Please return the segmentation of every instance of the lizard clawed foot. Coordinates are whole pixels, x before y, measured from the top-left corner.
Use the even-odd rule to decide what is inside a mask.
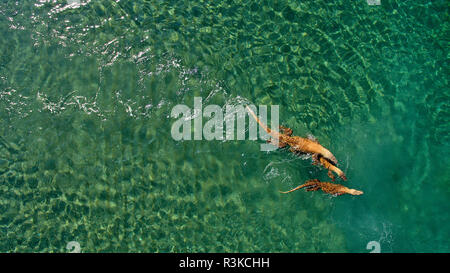
[[[335,181],[335,177],[331,170],[329,170],[327,174],[331,179],[334,183]]]
[[[293,132],[293,130],[291,128],[285,127],[281,125],[280,124],[279,129],[283,134],[284,134],[288,136],[292,136]]]
[[[312,165],[319,165],[320,163],[319,156],[320,155],[316,153],[312,155],[312,161],[313,161]]]

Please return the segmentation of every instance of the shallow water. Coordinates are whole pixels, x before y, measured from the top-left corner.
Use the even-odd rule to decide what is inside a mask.
[[[447,1],[381,1],[381,6],[369,6],[366,1],[263,1],[259,5],[252,1],[83,1],[70,5],[63,1],[1,1],[0,10],[0,252],[66,252],[68,242],[77,241],[82,252],[367,252],[369,241],[379,242],[381,252],[449,252],[450,227],[449,222],[449,128],[448,47],[449,14]],[[195,95],[202,97],[204,104],[235,105],[242,101],[280,107],[280,123],[293,129],[297,136],[313,135],[337,157],[348,178],[346,186],[364,191],[364,195],[332,197],[321,192],[297,191],[287,196],[278,193],[314,178],[327,180],[326,171],[310,164],[312,160],[295,157],[287,151],[260,152],[261,141],[174,141],[171,136],[171,108],[178,104],[193,105]]]

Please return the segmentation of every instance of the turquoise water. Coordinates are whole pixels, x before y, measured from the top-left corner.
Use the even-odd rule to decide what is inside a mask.
[[[0,252],[67,252],[66,245],[72,241],[78,242],[82,252],[370,252],[366,245],[371,241],[379,242],[381,252],[450,252],[449,199],[449,152],[450,118],[448,81],[449,1],[381,1],[381,6],[369,6],[366,1],[211,1],[82,1],[69,6],[65,1],[27,1],[1,1],[0,11]],[[280,123],[293,129],[296,136],[313,135],[336,156],[348,178],[344,185],[364,191],[364,195],[332,197],[321,192],[297,191],[286,196],[278,193],[312,179],[329,180],[324,169],[311,165],[311,159],[298,158],[286,151],[260,152],[261,141],[174,141],[171,136],[171,108],[178,104],[193,106],[194,96],[203,97],[203,104],[234,105],[244,101],[259,105],[280,105]]]

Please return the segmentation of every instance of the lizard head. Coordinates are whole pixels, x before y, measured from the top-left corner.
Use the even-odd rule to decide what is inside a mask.
[[[348,189],[347,192],[348,194],[355,195],[359,195],[363,194],[363,192],[358,190],[352,189]]]

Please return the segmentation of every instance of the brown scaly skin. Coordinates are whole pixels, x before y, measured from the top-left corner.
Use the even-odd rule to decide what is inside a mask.
[[[281,148],[288,146],[290,147],[290,151],[294,153],[305,153],[312,154],[314,163],[312,164],[320,164],[324,167],[329,170],[328,175],[333,181],[335,180],[334,176],[331,172],[335,172],[338,176],[344,180],[346,180],[346,176],[344,174],[337,166],[337,161],[333,154],[329,150],[325,148],[316,141],[307,138],[303,138],[298,136],[292,136],[292,129],[280,126],[280,132],[269,128],[263,123],[260,120],[256,115],[251,109],[250,107],[246,106],[247,110],[266,132],[274,139],[278,139],[278,147]],[[271,143],[275,143],[272,140]]]
[[[344,194],[359,195],[363,194],[363,192],[358,190],[352,189],[350,189],[344,186],[339,184],[335,184],[328,182],[321,182],[317,179],[312,179],[314,180],[308,180],[306,183],[295,188],[285,192],[279,191],[282,193],[289,193],[297,190],[302,188],[306,188],[306,191],[316,191],[320,189],[326,193],[336,196],[342,195]]]

